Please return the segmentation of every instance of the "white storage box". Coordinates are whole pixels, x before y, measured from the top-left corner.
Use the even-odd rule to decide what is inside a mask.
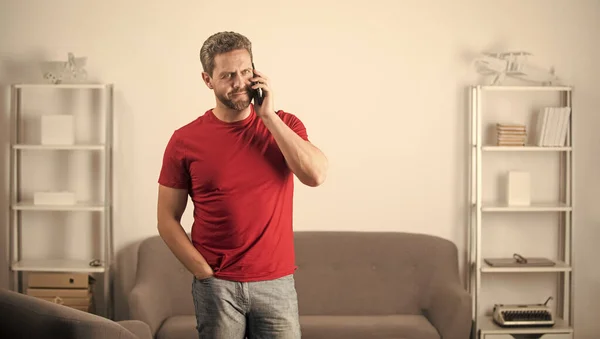
[[[531,202],[530,183],[530,175],[528,172],[518,171],[509,171],[507,181],[508,181],[507,188],[507,204],[510,206],[529,206]]]
[[[42,116],[41,121],[41,143],[45,145],[70,145],[74,144],[74,123],[72,115],[48,115],[46,116]]]
[[[75,205],[75,194],[72,192],[61,191],[59,192],[34,192],[34,205]]]

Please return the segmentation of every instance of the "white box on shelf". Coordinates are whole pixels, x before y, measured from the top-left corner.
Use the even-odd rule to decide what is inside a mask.
[[[521,171],[509,171],[507,181],[507,204],[510,206],[529,206],[531,202],[531,191],[530,176],[529,172]]]
[[[59,191],[53,192],[46,191],[42,192],[34,192],[34,205],[73,205],[76,203],[75,199],[75,195],[73,192],[63,191]]]
[[[70,145],[74,144],[74,123],[72,115],[47,115],[41,117],[41,143],[45,145]]]

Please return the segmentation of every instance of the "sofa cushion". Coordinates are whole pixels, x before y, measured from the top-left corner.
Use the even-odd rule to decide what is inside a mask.
[[[440,339],[440,336],[436,330],[424,316],[416,315],[360,316],[315,316],[301,316],[302,339],[352,339],[356,338],[383,339]]]
[[[148,325],[142,321],[136,320],[124,320],[116,322],[117,323],[136,335],[138,339],[152,339],[152,334],[150,329]]]
[[[389,316],[301,316],[300,321],[303,339],[342,339],[365,338],[376,339],[380,338],[391,339],[440,339],[439,334],[424,316],[412,315],[391,315]],[[173,316],[165,321],[158,331],[156,339],[176,338],[181,339],[198,339],[195,316]]]
[[[169,339],[173,338],[182,339],[198,339],[198,332],[196,328],[196,320],[195,316],[191,315],[184,316],[173,316],[167,319],[161,326],[158,331],[156,335],[156,339]]]

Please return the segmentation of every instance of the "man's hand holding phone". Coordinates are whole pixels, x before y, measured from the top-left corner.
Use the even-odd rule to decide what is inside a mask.
[[[263,100],[262,104],[257,103],[255,97],[254,105],[257,116],[262,117],[266,115],[275,113],[273,106],[273,95],[271,90],[269,86],[269,79],[261,72],[254,70],[254,76],[251,80],[251,88],[253,91],[254,95],[256,95],[256,90],[259,89],[262,91]]]

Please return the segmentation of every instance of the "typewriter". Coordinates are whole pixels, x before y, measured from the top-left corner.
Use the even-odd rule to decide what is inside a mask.
[[[493,310],[493,319],[495,323],[502,327],[550,327],[554,326],[555,322],[552,310],[547,305],[548,301],[553,297],[549,297],[544,304],[533,304],[519,305],[515,304],[509,305],[499,304],[495,304]]]

